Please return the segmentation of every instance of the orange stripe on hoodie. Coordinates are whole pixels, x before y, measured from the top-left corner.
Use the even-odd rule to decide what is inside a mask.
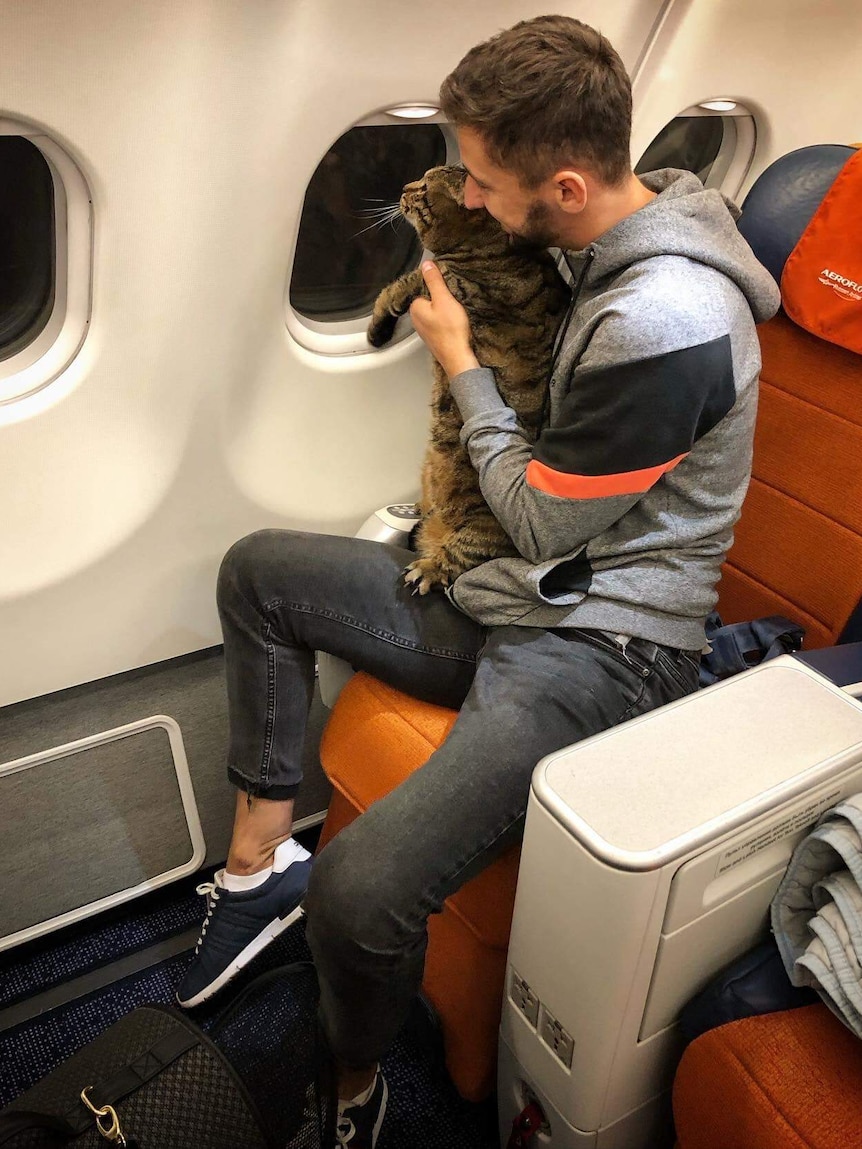
[[[558,497],[584,499],[641,493],[653,486],[663,474],[675,468],[689,453],[685,452],[667,462],[654,467],[608,475],[591,476],[559,472],[534,459],[527,465],[526,480],[530,487]]]

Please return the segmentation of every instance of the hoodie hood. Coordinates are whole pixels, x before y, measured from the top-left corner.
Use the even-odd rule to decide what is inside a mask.
[[[628,216],[593,242],[587,250],[593,255],[585,281],[591,286],[633,264],[656,256],[677,255],[696,261],[719,271],[737,285],[746,298],[757,324],[771,318],[780,306],[780,292],[772,276],[758,260],[736,226],[741,210],[715,189],[705,189],[699,179],[689,172],[667,168],[640,176],[641,182],[657,195],[650,203]],[[574,257],[583,256],[586,252],[576,252]]]

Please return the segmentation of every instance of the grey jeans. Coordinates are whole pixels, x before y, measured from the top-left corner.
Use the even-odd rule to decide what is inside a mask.
[[[335,1055],[348,1066],[362,1067],[377,1061],[394,1038],[422,981],[428,915],[440,910],[444,900],[521,836],[532,771],[542,756],[689,693],[697,687],[698,656],[634,637],[624,645],[603,631],[480,626],[453,606],[442,592],[414,597],[401,578],[412,552],[364,540],[271,529],[241,539],[226,555],[219,575],[218,602],[224,637],[230,726],[229,777],[249,793],[276,799],[291,797],[299,787],[302,746],[314,681],[314,651],[327,651],[417,698],[461,710],[450,735],[428,762],[331,841],[315,861],[306,902],[308,937],[320,979],[322,1020]]]

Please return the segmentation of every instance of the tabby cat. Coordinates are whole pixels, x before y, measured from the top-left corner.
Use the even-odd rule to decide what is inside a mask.
[[[419,181],[406,185],[400,201],[401,214],[413,225],[426,249],[433,252],[448,288],[468,312],[474,352],[482,365],[494,369],[498,390],[532,440],[536,439],[546,404],[554,339],[571,293],[545,250],[514,247],[499,223],[484,210],[464,208],[465,172],[458,167],[434,167]],[[419,558],[407,567],[404,580],[422,595],[435,586],[446,587],[462,572],[491,558],[518,553],[479,492],[478,475],[458,437],[462,422],[442,367],[435,361],[431,405],[431,434],[422,469],[419,525],[414,539]],[[368,332],[369,343],[379,347],[391,339],[397,321],[418,295],[429,297],[420,268],[386,286],[376,299]]]

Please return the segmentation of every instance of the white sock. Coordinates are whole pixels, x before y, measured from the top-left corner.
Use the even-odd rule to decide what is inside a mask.
[[[268,866],[263,870],[250,875],[235,875],[230,873],[225,869],[216,875],[216,883],[231,892],[249,891],[263,884],[272,875],[272,866]]]
[[[343,1113],[345,1109],[366,1104],[370,1099],[373,1093],[377,1080],[377,1070],[371,1083],[366,1089],[351,1099],[339,1099],[338,1104],[338,1109],[339,1113]]]
[[[295,861],[307,859],[311,854],[291,837],[276,848],[273,859],[273,864],[251,875],[233,875],[225,869],[216,875],[216,883],[231,892],[249,891],[263,884],[274,873],[282,873]]]

